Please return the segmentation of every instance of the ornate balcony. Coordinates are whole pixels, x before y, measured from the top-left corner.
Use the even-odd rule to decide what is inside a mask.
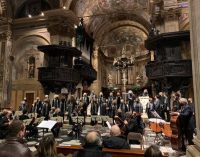
[[[173,61],[155,62],[149,62],[146,66],[146,74],[149,79],[156,79],[170,77],[192,77],[192,70],[191,72],[192,67],[191,60],[179,60],[175,62]]]

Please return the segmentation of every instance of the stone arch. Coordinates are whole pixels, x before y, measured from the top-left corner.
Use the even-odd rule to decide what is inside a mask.
[[[30,36],[26,36],[22,37],[15,42],[13,46],[12,56],[13,54],[14,58],[12,75],[12,79],[14,80],[30,78],[28,77],[29,63],[29,59],[32,55],[36,59],[35,64],[34,71],[35,69],[34,75],[36,79],[37,77],[37,68],[42,65],[43,65],[44,55],[45,54],[41,53],[37,50],[37,46],[40,45],[47,45],[51,43],[48,40],[42,36],[38,35],[28,35]]]

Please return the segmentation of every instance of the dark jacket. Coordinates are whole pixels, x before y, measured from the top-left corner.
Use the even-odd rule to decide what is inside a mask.
[[[32,154],[29,148],[20,141],[19,139],[15,138],[8,138],[10,139],[6,139],[5,143],[2,143],[0,146],[0,157],[32,157]]]
[[[74,157],[112,157],[112,155],[107,153],[102,152],[100,147],[96,145],[86,145],[88,146],[84,146],[84,150],[80,150],[74,153],[73,156]]]
[[[105,148],[120,149],[130,149],[130,148],[125,138],[126,137],[120,136],[112,136],[110,137],[105,137],[103,140],[103,145]]]

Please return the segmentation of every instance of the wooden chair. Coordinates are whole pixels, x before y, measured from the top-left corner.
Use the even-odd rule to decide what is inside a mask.
[[[139,142],[142,150],[143,148],[144,150],[144,142],[143,135],[141,133],[129,132],[127,138],[128,145],[130,140],[135,140]]]

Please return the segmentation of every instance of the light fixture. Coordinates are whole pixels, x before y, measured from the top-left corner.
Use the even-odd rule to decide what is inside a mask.
[[[63,9],[66,9],[66,6],[63,6]]]
[[[41,12],[41,16],[44,16],[44,14],[45,13]]]
[[[32,15],[30,14],[27,15],[29,16],[27,17],[32,18]]]

